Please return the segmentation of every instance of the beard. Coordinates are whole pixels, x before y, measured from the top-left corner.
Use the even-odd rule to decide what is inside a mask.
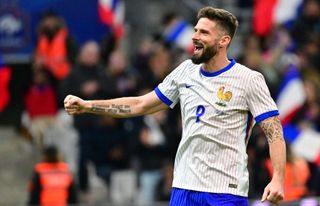
[[[191,59],[194,64],[199,64],[208,62],[209,60],[215,56],[218,52],[218,46],[219,45],[215,44],[213,46],[205,48],[204,46],[202,54],[198,56],[195,54],[192,55]]]

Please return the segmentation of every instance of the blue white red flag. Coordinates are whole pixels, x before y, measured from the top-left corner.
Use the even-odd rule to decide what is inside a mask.
[[[100,20],[105,24],[112,29],[115,35],[118,39],[122,38],[124,34],[124,24],[125,6],[123,1],[121,0],[98,0],[98,12]]]
[[[307,161],[317,163],[315,164],[320,165],[320,133],[310,128],[307,128],[302,130],[292,125],[289,124],[283,127],[284,135],[285,138],[287,143],[289,144],[291,149],[294,154],[299,156],[307,160]]]
[[[179,48],[184,50],[188,52],[188,53],[192,53],[193,51],[193,47],[192,36],[194,32],[194,30],[192,26],[185,21],[183,20],[179,20],[181,21],[178,21],[169,28],[164,32],[165,41],[169,43],[173,44]]]
[[[285,125],[291,122],[299,110],[303,105],[305,101],[305,93],[302,78],[301,80],[300,75],[298,69],[295,65],[290,65],[284,78],[280,87],[280,88],[276,102],[279,110],[280,115],[279,116],[282,124]]]
[[[294,19],[298,16],[299,9],[303,3],[303,0],[254,0],[253,21],[253,28],[256,34],[260,36],[265,36],[270,32],[273,25],[282,25]]]

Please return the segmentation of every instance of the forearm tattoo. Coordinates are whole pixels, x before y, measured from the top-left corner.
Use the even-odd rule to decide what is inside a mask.
[[[274,116],[266,119],[260,122],[260,126],[264,132],[266,136],[269,143],[272,143],[277,140],[284,141],[283,136],[283,132],[281,124],[279,119],[278,116]]]
[[[93,104],[91,108],[91,111],[97,113],[117,114],[126,114],[131,113],[131,109],[130,105],[118,105],[114,104],[110,105],[101,105]]]

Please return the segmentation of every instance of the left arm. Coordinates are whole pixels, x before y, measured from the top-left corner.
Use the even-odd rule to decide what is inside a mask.
[[[260,126],[264,132],[268,141],[269,147],[269,151],[273,169],[273,173],[271,182],[267,185],[264,191],[261,201],[269,200],[272,203],[276,204],[281,201],[284,197],[284,187],[283,189],[284,181],[285,169],[286,157],[286,153],[285,142],[283,136],[283,130],[278,116],[274,116],[268,118],[264,120],[259,123]]]

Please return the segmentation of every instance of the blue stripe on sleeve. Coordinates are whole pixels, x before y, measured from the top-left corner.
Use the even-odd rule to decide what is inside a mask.
[[[266,119],[273,116],[279,115],[279,114],[278,110],[275,110],[271,111],[261,114],[256,117],[255,118],[256,123],[258,123],[264,120],[265,119]]]
[[[156,90],[154,90],[157,95],[161,101],[163,101],[166,105],[170,106],[172,103],[172,101],[165,96],[159,89],[158,87],[156,88],[154,89]]]

